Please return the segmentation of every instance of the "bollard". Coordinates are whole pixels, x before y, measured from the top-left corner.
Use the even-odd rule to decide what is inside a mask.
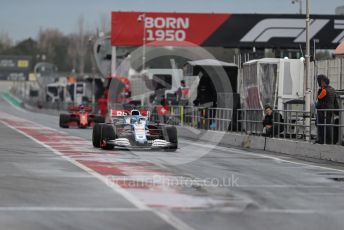
[[[184,107],[182,106],[180,106],[180,125],[183,126],[184,124]]]

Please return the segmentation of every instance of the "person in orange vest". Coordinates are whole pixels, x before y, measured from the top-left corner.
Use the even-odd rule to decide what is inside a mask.
[[[324,75],[317,75],[318,86],[319,85],[316,107],[318,109],[317,114],[317,122],[318,134],[316,143],[321,144],[333,144],[332,136],[333,134],[332,118],[334,112],[330,110],[336,109],[339,107],[337,102],[335,89],[329,85],[331,81]]]

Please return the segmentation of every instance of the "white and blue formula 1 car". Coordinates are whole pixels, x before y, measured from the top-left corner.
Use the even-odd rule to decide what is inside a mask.
[[[111,110],[111,122],[107,123],[97,123],[93,128],[92,141],[95,148],[109,149],[119,148],[124,149],[162,149],[168,151],[176,151],[178,147],[177,127],[151,122],[149,120],[149,112],[141,110]]]

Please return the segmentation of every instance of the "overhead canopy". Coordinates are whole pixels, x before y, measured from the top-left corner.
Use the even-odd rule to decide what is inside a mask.
[[[237,65],[233,63],[229,63],[213,59],[201,59],[203,60],[189,61],[188,60],[188,64],[192,65],[193,66],[213,66],[230,67],[237,67]]]
[[[186,66],[184,67],[187,75],[194,76],[198,75],[209,79],[215,87],[217,92],[226,92],[237,93],[237,85],[238,67],[236,64],[230,63],[225,62],[213,59],[200,59],[202,60],[188,61]],[[230,88],[226,87],[230,85]]]

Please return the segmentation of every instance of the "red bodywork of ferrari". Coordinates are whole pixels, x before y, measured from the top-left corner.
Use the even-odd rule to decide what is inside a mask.
[[[102,116],[94,114],[92,111],[92,107],[88,106],[82,106],[69,106],[68,108],[69,114],[60,114],[60,127],[64,128],[75,127],[84,128],[93,127],[95,123],[102,123],[104,122],[104,118]]]

